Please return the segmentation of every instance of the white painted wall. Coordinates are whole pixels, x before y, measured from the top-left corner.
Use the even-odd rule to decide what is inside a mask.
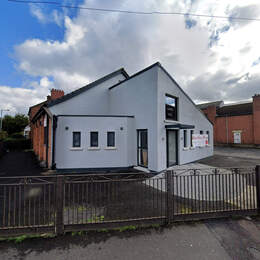
[[[156,118],[157,110],[157,89],[156,91],[157,83],[157,67],[153,67],[145,72],[117,86],[109,91],[110,99],[110,107],[109,114],[131,115],[135,115],[135,129],[133,129],[134,133],[133,132],[134,137],[132,141],[134,145],[135,149],[133,150],[135,162],[135,166],[137,163],[137,129],[148,129],[148,168],[152,170],[157,170],[158,167],[157,162],[157,144],[158,146],[157,137],[157,116]]]
[[[58,117],[58,124],[56,132],[56,147],[55,156],[57,169],[89,168],[124,167],[134,166],[133,157],[131,155],[134,148],[131,135],[132,133],[134,118],[121,117]],[[90,131],[99,131],[99,150],[89,150],[90,144]],[[107,131],[115,131],[115,138],[116,150],[110,150],[106,149],[107,143]],[[72,148],[72,131],[81,131],[81,148],[79,149]],[[69,127],[69,129],[65,131],[65,127]],[[123,126],[123,130],[119,129]]]
[[[158,145],[158,163],[159,167],[158,170],[166,169],[166,134],[165,125],[167,124],[171,124],[171,122],[165,123],[165,94],[169,94],[178,98],[179,102],[178,111],[179,120],[177,123],[187,124],[195,126],[194,134],[199,134],[200,130],[203,130],[205,134],[207,130],[210,131],[210,146],[202,148],[199,148],[184,150],[184,145],[183,138],[184,132],[183,130],[179,130],[178,146],[179,150],[179,164],[183,164],[204,158],[213,155],[213,126],[204,115],[197,108],[192,102],[185,94],[170,78],[160,67],[156,67],[158,68],[158,112],[158,139],[157,137]],[[190,131],[188,128],[188,144],[190,144]],[[177,122],[172,121],[173,124]]]
[[[126,78],[121,74],[119,74],[111,78],[100,84],[64,102],[60,103],[49,108],[52,114],[59,115],[59,114],[80,115],[86,114],[91,115],[91,114],[96,115],[104,115],[108,114],[109,107],[108,92],[108,88],[112,86],[120,81],[124,80]]]
[[[124,82],[109,91],[108,88],[119,81],[124,79],[124,75],[119,75],[89,90],[62,103],[56,105],[50,108],[52,113],[58,115],[64,114],[75,115],[114,115],[135,116],[135,118],[118,118],[108,117],[104,118],[94,117],[59,117],[58,124],[56,142],[56,151],[55,155],[57,168],[76,168],[125,167],[137,164],[137,129],[148,129],[148,167],[150,170],[159,171],[166,168],[166,132],[165,125],[175,122],[165,122],[165,94],[169,94],[179,98],[179,123],[191,125],[195,125],[194,134],[199,133],[200,129],[205,132],[209,129],[211,143],[210,147],[190,149],[183,149],[183,130],[179,130],[178,146],[179,152],[179,164],[183,164],[204,158],[213,154],[213,127],[203,114],[199,111],[193,103],[159,66],[153,66],[152,68]],[[106,131],[112,130],[111,128],[119,129],[122,125],[125,130],[118,133],[117,141],[118,149],[114,151],[108,151],[104,149],[106,140]],[[100,131],[101,150],[97,151],[88,151],[89,131],[96,130]],[[83,150],[79,151],[73,151],[70,149],[72,145],[72,131],[82,131],[82,140]],[[190,130],[188,130],[188,144],[190,144]],[[65,126],[69,126],[69,130],[65,132]]]

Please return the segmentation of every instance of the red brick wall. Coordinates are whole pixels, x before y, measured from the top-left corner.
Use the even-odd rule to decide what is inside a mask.
[[[51,168],[52,160],[51,156],[52,154],[52,144],[51,146],[52,142],[52,123],[50,118],[48,119],[49,121],[48,138],[49,142],[48,140],[48,167]]]
[[[33,145],[34,137],[33,139],[34,133],[35,126],[34,128],[33,125],[31,121],[32,119],[42,106],[44,104],[42,103],[40,104],[39,104],[30,108],[29,118],[29,122],[31,123],[29,123],[31,130],[30,137]]]
[[[202,109],[202,113],[203,111],[204,113],[213,125],[213,129],[214,131],[213,135],[214,139],[214,143],[218,142],[217,141],[216,138],[216,134],[218,130],[215,123],[216,117],[216,106],[210,106],[205,109]]]
[[[52,149],[51,145],[52,131],[52,123],[50,118],[48,118],[49,122],[48,137],[49,139],[48,144],[48,148],[47,148],[45,143],[44,145],[44,116],[46,115],[42,115],[33,125],[33,130],[34,128],[33,135],[33,149],[35,153],[40,161],[45,161],[46,163],[46,149],[48,149],[48,162],[48,167],[51,167],[52,162],[51,161],[51,153]]]
[[[52,161],[51,155],[52,153],[52,144],[51,142],[52,138],[52,123],[50,118],[48,118],[49,122],[49,126],[48,133],[49,139],[48,148],[44,143],[44,115],[37,119],[38,120],[34,123],[31,122],[32,119],[39,110],[46,102],[43,102],[39,104],[30,108],[29,119],[30,119],[31,135],[33,147],[33,149],[35,153],[40,161],[46,161],[46,149],[48,149],[48,167],[51,167]],[[64,90],[52,89],[51,92],[51,96],[48,96],[46,101],[53,100],[54,100],[63,96],[64,96]]]
[[[215,123],[216,111],[216,106],[210,106],[205,109],[202,109],[202,110],[207,117],[213,124]]]
[[[216,129],[215,134],[214,132],[215,139],[215,143],[223,144],[227,144],[227,143],[231,144],[235,142],[233,137],[234,135],[232,131],[237,130],[241,130],[241,144],[253,144],[254,142],[253,127],[253,116],[251,115],[244,115],[242,116],[218,117],[216,117],[215,125],[214,129]],[[228,139],[227,136],[227,129],[228,131]]]
[[[253,117],[254,131],[253,129],[254,135],[254,143],[256,144],[260,144],[260,95],[257,95],[253,96]]]

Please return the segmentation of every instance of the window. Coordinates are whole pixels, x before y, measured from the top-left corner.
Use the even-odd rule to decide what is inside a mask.
[[[173,97],[169,95],[166,95],[165,100],[165,116],[166,120],[172,120],[176,121],[178,120],[177,115],[178,111],[177,107],[178,105],[177,98]]]
[[[203,135],[203,131],[201,129],[200,131],[200,135]]]
[[[210,136],[209,131],[206,131],[206,133],[208,137],[208,144],[210,144]]]
[[[81,147],[81,132],[73,132],[73,147]]]
[[[147,129],[142,129],[144,130],[137,130],[137,163],[139,166],[148,167],[148,133]]]
[[[187,140],[187,130],[184,130],[184,148],[187,148],[188,147]]]
[[[107,147],[115,147],[115,132],[107,132]]]
[[[93,147],[98,147],[98,132],[90,132],[90,146]]]
[[[192,137],[194,133],[194,130],[191,130],[190,133],[190,146],[193,147],[193,141]]]

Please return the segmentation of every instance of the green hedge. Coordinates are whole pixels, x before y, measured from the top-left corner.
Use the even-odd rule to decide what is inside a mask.
[[[4,148],[7,150],[21,150],[30,149],[31,147],[31,140],[29,139],[18,139],[8,138],[3,141],[4,145]]]

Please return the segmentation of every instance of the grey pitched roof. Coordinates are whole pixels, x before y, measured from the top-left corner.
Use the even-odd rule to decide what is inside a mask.
[[[251,102],[246,102],[248,103],[244,103],[236,104],[226,105],[222,107],[217,109],[217,116],[232,116],[245,115],[249,115],[253,113],[253,103]]]
[[[215,102],[210,102],[198,104],[196,106],[200,109],[204,109],[211,106],[221,107],[224,103],[223,101],[213,101]]]
[[[130,77],[129,76],[128,73],[123,68],[120,69],[115,71],[93,82],[76,90],[65,95],[57,99],[51,101],[46,105],[49,107],[50,107],[63,102],[76,96],[96,86],[113,77],[119,74],[123,74],[126,79]]]

